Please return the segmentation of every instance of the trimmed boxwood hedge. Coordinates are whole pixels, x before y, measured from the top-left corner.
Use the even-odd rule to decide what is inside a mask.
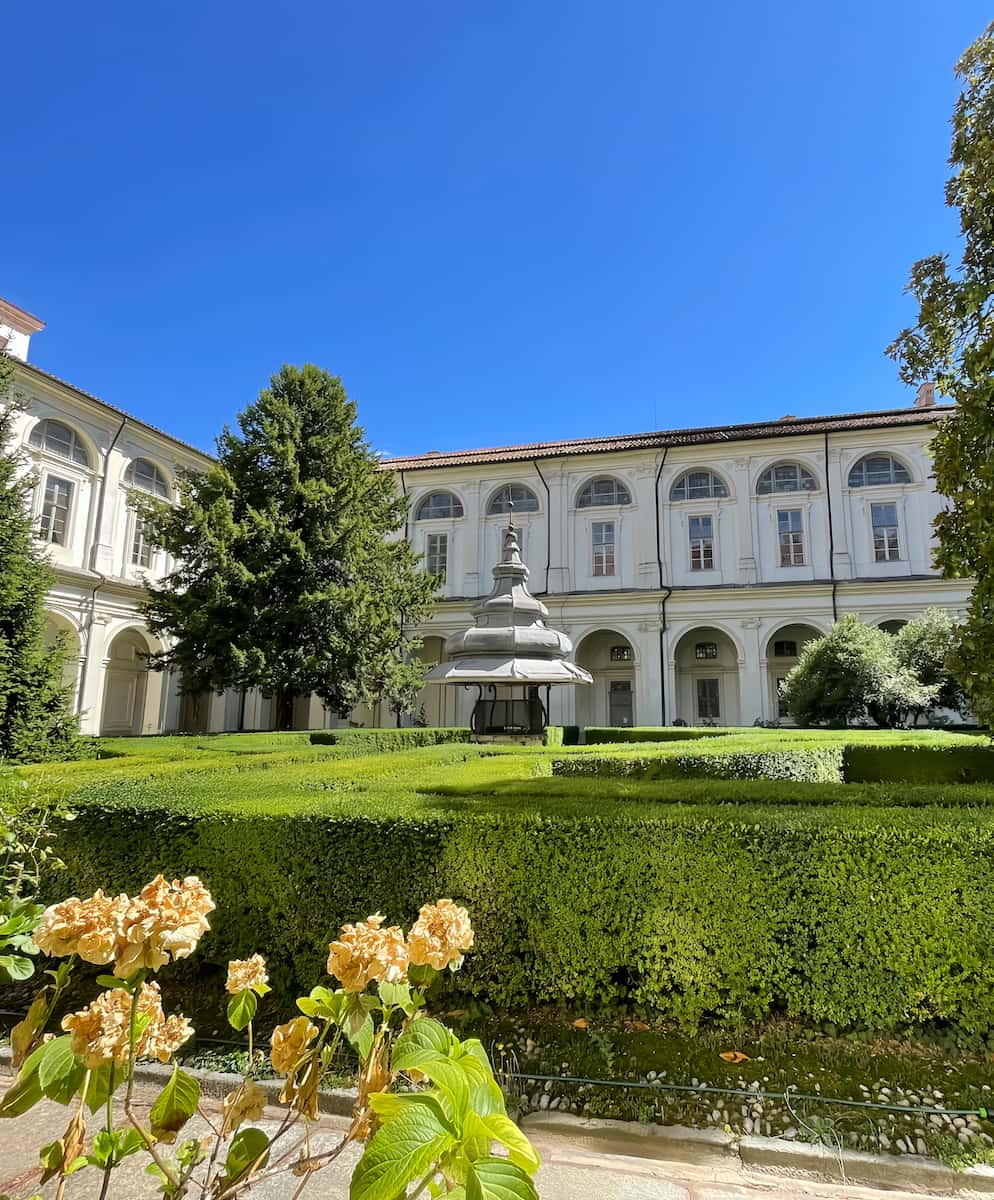
[[[850,745],[845,749],[844,778],[849,782],[964,783],[994,783],[994,749],[986,739],[974,746]]]
[[[313,731],[309,734],[310,742],[315,745],[332,745],[358,749],[365,753],[381,753],[449,743],[465,743],[471,741],[471,732],[465,728],[434,728],[408,727],[395,729],[377,728],[354,728]]]
[[[220,773],[216,779],[121,782],[82,789],[72,799],[78,817],[59,839],[68,870],[46,883],[47,896],[134,889],[157,872],[201,875],[219,905],[198,955],[175,968],[192,974],[211,961],[220,977],[227,959],[261,951],[282,994],[293,994],[321,980],[328,940],[342,923],[381,910],[391,922],[408,923],[424,900],[450,895],[470,908],[478,941],[454,985],[498,1006],[570,1002],[594,1009],[646,1005],[689,1026],[711,1018],[734,1022],[785,1012],[801,1020],[886,1030],[911,1022],[950,1021],[976,1033],[994,1030],[994,955],[990,935],[990,898],[994,891],[994,811],[837,805],[787,807],[719,801],[762,795],[763,784],[709,781],[716,804],[544,799],[537,779],[535,795],[519,797],[446,797],[378,784],[365,793],[320,790],[301,780],[299,794],[266,802],[244,799]],[[662,782],[657,787],[671,797],[703,784]]]
[[[731,728],[705,727],[599,727],[589,726],[584,728],[584,739],[587,744],[596,744],[687,741],[702,738],[726,737],[743,731]]]
[[[735,780],[755,779],[784,780],[809,783],[842,782],[844,748],[840,746],[808,747],[754,752],[726,752],[698,753],[668,750],[655,754],[577,754],[552,762],[553,776],[583,776],[636,778],[646,780],[702,777]]]

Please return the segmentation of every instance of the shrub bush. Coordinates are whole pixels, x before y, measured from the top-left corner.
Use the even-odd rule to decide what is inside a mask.
[[[953,746],[851,745],[845,748],[844,777],[850,783],[902,781],[912,783],[994,783],[994,750],[987,741],[979,741],[973,746],[957,745]]]
[[[900,794],[892,788],[853,787],[868,803],[777,807],[754,802],[768,792],[797,793],[797,784],[660,781],[658,794],[678,801],[684,791],[740,803],[614,803],[606,808],[600,791],[645,785],[606,780],[591,800],[544,798],[539,780],[532,796],[440,796],[389,785],[388,759],[364,796],[354,763],[324,763],[344,781],[340,793],[305,777],[262,800],[253,793],[268,772],[243,773],[235,789],[225,774],[92,785],[71,797],[78,816],[62,843],[68,867],[49,887],[49,897],[131,889],[159,868],[178,876],[197,872],[210,887],[224,915],[201,947],[217,966],[260,950],[287,996],[320,973],[330,935],[344,922],[381,910],[391,922],[409,922],[426,893],[450,896],[470,908],[478,943],[457,983],[471,994],[500,1006],[576,1003],[596,1009],[644,1004],[689,1026],[710,1018],[736,1022],[783,1012],[802,1020],[891,1030],[907,1022],[952,1021],[973,1032],[994,1030],[994,962],[989,933],[989,898],[994,888],[994,810],[878,807],[870,801]],[[813,792],[844,796],[847,789],[804,785]],[[485,763],[501,770],[510,758]]]
[[[431,728],[410,727],[394,729],[372,728],[321,730],[310,733],[310,742],[315,745],[332,745],[357,749],[364,753],[381,753],[449,743],[465,743],[471,741],[471,731],[465,728]]]
[[[733,780],[762,779],[813,783],[842,782],[844,748],[840,746],[811,746],[752,752],[729,752],[697,753],[686,751],[665,751],[655,754],[578,754],[552,761],[552,775],[559,776],[629,777],[647,780],[702,777]]]
[[[686,741],[701,738],[709,738],[727,736],[741,731],[732,728],[694,727],[601,727],[587,726],[584,732],[586,744]]]

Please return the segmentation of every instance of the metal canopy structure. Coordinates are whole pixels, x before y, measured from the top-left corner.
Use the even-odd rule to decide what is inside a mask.
[[[521,557],[517,528],[510,523],[503,533],[501,560],[493,567],[494,585],[492,593],[473,610],[474,626],[446,640],[447,660],[434,666],[425,677],[427,683],[478,687],[479,691],[471,723],[474,734],[541,734],[548,721],[548,699],[551,686],[592,683],[592,675],[571,661],[572,643],[566,635],[547,626],[548,609],[527,590],[528,569]],[[540,689],[545,688],[545,703],[541,700]]]

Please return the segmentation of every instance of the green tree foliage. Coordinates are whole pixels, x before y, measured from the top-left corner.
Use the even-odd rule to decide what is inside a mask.
[[[355,705],[385,699],[398,708],[409,705],[423,678],[421,665],[410,661],[410,628],[429,615],[436,580],[421,571],[406,539],[391,536],[405,523],[406,501],[397,493],[392,473],[380,470],[340,379],[308,364],[301,369],[285,365],[238,419],[238,432],[226,429],[218,441],[217,462],[204,472],[182,475],[177,507],[136,495],[135,505],[149,522],[155,539],[179,564],[160,584],[151,583],[145,609],[150,629],[174,642],[152,661],[157,668],[177,667],[188,694],[255,686],[278,697],[281,727],[288,725],[294,696],[316,693],[333,712],[345,716]]]
[[[937,254],[918,260],[912,268],[908,289],[920,306],[916,325],[901,332],[888,351],[898,362],[902,379],[912,384],[934,379],[940,393],[957,403],[956,417],[943,422],[932,444],[937,489],[950,503],[935,521],[939,542],[936,562],[947,576],[976,579],[955,671],[968,692],[971,709],[983,723],[994,720],[994,504],[994,190],[994,24],[966,50],[955,69],[964,86],[955,107],[950,162],[954,172],[946,184],[946,204],[958,210],[963,252],[958,266],[951,266],[947,255]]]
[[[903,723],[909,713],[928,710],[934,706],[939,687],[921,682],[910,668],[899,662],[895,638],[878,627],[865,624],[854,614],[847,614],[836,622],[829,634],[806,644],[783,686],[783,693],[792,717],[801,725],[845,725],[868,714],[876,724],[889,727]]]
[[[930,607],[921,616],[910,621],[894,635],[894,647],[899,665],[910,670],[920,684],[935,691],[934,706],[960,712],[966,707],[967,699],[963,687],[951,673],[951,665],[955,660],[959,643],[959,631],[948,610]],[[916,720],[925,713],[927,709],[916,709],[912,712]]]
[[[13,422],[17,404],[12,392],[13,364],[0,353],[0,760],[27,762],[78,757],[81,750],[77,719],[72,710],[72,689],[62,682],[68,654],[64,645],[46,646],[44,601],[53,578],[32,534],[29,500],[34,481],[26,471],[19,452],[13,445]]]

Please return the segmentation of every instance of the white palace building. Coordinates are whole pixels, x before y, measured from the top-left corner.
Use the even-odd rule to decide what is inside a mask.
[[[384,461],[411,502],[407,534],[430,568],[446,579],[419,655],[429,664],[443,660],[445,638],[466,629],[479,598],[487,594],[509,512],[518,528],[532,591],[549,607],[550,623],[573,639],[577,661],[593,675],[593,687],[555,689],[551,722],[585,725],[748,724],[781,717],[778,687],[806,641],[827,631],[836,616],[854,611],[864,620],[892,628],[933,604],[962,612],[970,590],[963,580],[943,580],[932,567],[932,520],[942,504],[932,485],[928,443],[936,423],[952,410],[937,405],[927,384],[910,408],[429,454]],[[268,698],[250,691],[181,702],[174,678],[146,670],[146,655],[159,647],[139,615],[144,580],[169,570],[168,558],[147,541],[126,497],[136,487],[169,499],[178,469],[203,467],[210,460],[201,452],[28,362],[28,343],[44,324],[13,305],[0,300],[0,349],[16,362],[15,388],[26,405],[18,418],[18,437],[38,481],[33,500],[39,539],[46,544],[56,579],[48,604],[52,635],[64,630],[75,652],[75,691],[84,732],[112,734],[270,728],[274,711]],[[430,725],[467,725],[475,693],[426,686],[418,706]],[[294,716],[299,728],[341,725],[315,699],[303,699]],[[395,724],[392,713],[362,710],[353,714],[355,724]]]

